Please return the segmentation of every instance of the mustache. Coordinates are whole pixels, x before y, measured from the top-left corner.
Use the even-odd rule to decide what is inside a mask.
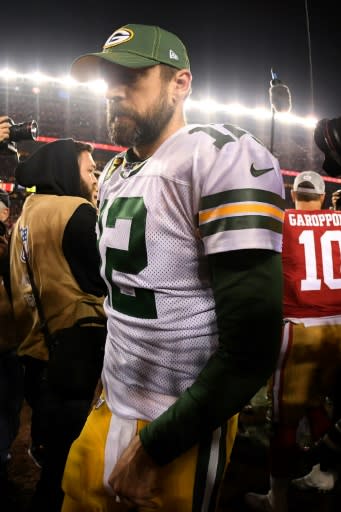
[[[135,119],[135,113],[130,110],[131,109],[123,108],[117,104],[108,104],[107,106],[107,110],[108,118],[112,121],[115,117],[122,116],[131,117],[129,118]]]

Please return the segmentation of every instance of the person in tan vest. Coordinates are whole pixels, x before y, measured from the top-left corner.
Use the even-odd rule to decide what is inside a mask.
[[[63,495],[60,485],[65,462],[70,445],[80,432],[89,411],[95,388],[100,377],[106,333],[106,320],[103,308],[104,285],[99,273],[99,255],[97,250],[95,229],[97,213],[92,201],[97,181],[94,175],[95,165],[92,155],[92,146],[72,139],[63,139],[42,146],[16,169],[16,179],[19,184],[26,187],[36,186],[36,193],[26,198],[21,214],[12,232],[10,256],[11,286],[14,312],[17,323],[20,342],[18,353],[25,367],[25,396],[32,409],[32,419],[30,456],[43,468],[31,506],[34,511],[46,510],[55,511],[60,510]]]

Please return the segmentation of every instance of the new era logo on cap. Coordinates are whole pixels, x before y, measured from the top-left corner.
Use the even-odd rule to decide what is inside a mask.
[[[170,59],[179,60],[179,58],[177,54],[171,49],[169,51],[169,57]]]

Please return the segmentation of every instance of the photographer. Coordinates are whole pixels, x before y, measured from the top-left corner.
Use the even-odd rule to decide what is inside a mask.
[[[10,452],[11,445],[18,432],[19,424],[20,411],[22,403],[22,368],[16,353],[17,344],[14,319],[12,307],[9,296],[8,289],[9,270],[8,253],[8,233],[6,222],[9,216],[9,197],[7,193],[0,190],[0,491],[2,506],[10,499],[7,495],[7,464],[11,457]]]
[[[19,123],[19,124],[14,123],[13,119],[6,115],[2,115],[0,118],[0,181],[13,183],[14,179],[15,169],[19,161],[19,154],[16,143],[25,140],[31,140],[35,141],[37,139],[38,131],[38,127],[37,122],[33,120]]]
[[[0,493],[2,506],[5,506],[6,510],[10,508],[7,480],[7,464],[11,457],[10,451],[12,443],[18,432],[20,420],[20,414],[23,398],[23,369],[17,353],[18,339],[11,299],[10,286],[9,255],[9,233],[8,224],[10,213],[10,199],[8,193],[0,189]],[[8,115],[0,115],[0,181],[7,181],[9,177],[13,177],[15,168],[18,163],[18,152],[14,141],[36,137],[37,129],[30,129],[37,126],[35,121],[16,125]]]
[[[8,116],[0,116],[0,142],[2,142],[9,139],[10,135],[10,127],[11,125],[9,121],[7,120],[9,119]]]
[[[11,152],[17,153],[16,148],[16,142],[23,140],[36,140],[38,133],[38,126],[36,121],[34,120],[19,123],[19,124],[14,123],[13,119],[6,115],[2,115],[4,116],[0,116],[0,143],[2,143],[2,149],[7,148]]]

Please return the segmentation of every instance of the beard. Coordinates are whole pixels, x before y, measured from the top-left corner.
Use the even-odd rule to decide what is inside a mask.
[[[80,196],[85,199],[91,202],[93,202],[93,188],[91,187],[81,178],[80,181]]]
[[[113,143],[119,145],[129,147],[135,147],[147,145],[154,142],[160,135],[164,128],[168,123],[174,112],[175,108],[168,103],[166,94],[161,92],[159,100],[142,115],[128,108],[121,108],[119,104],[112,100],[107,100],[107,125],[109,134]]]

